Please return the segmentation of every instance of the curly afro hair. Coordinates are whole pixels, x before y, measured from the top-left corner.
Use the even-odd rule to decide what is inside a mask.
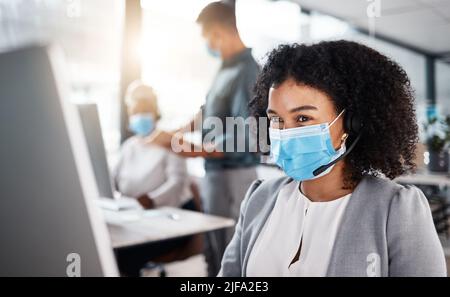
[[[267,61],[260,74],[254,89],[254,97],[250,103],[250,109],[257,118],[266,117],[269,89],[274,85],[278,85],[291,78],[297,82],[317,89],[327,94],[334,102],[337,114],[344,109],[362,118],[363,128],[360,139],[352,151],[345,159],[345,185],[351,187],[356,185],[366,173],[377,176],[382,174],[391,179],[415,169],[415,150],[418,139],[418,129],[416,120],[414,95],[408,76],[398,64],[375,50],[355,42],[341,40],[337,41],[326,41],[311,45],[296,44],[282,45],[268,54]],[[356,136],[351,134],[348,141],[352,142]]]

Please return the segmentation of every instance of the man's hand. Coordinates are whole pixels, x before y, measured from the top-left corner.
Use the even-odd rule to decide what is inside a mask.
[[[169,149],[171,148],[171,142],[173,137],[177,137],[173,133],[165,131],[160,130],[156,130],[143,140],[145,144],[153,145],[156,145]]]
[[[178,133],[169,132],[160,130],[156,130],[143,140],[145,144],[152,145],[156,145],[167,149],[181,156],[186,157],[193,157],[216,158],[222,158],[225,154],[216,150],[215,149],[213,144],[204,144],[203,146],[199,146],[195,144],[188,141],[184,140],[182,134]],[[172,147],[172,140],[174,141],[173,144],[177,147],[175,148]]]
[[[137,198],[137,200],[144,209],[151,209],[155,207],[155,205],[153,199],[150,198],[147,194],[143,194]]]

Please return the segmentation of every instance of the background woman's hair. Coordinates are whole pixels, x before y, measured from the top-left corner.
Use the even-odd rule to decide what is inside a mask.
[[[127,105],[131,105],[141,100],[148,101],[155,113],[156,119],[157,120],[161,119],[161,115],[157,100],[157,96],[153,88],[139,80],[135,80],[128,87],[126,91],[125,97],[125,101]]]
[[[363,121],[364,129],[360,140],[351,153],[345,158],[346,167],[346,185],[354,185],[359,182],[364,174],[378,175],[381,173],[392,179],[414,169],[415,150],[418,139],[418,129],[416,121],[414,95],[408,76],[398,64],[375,50],[355,42],[341,40],[321,42],[311,45],[282,45],[268,54],[268,59],[261,72],[254,89],[255,94],[249,108],[256,117],[266,117],[269,90],[274,84],[278,85],[291,77],[300,84],[304,84],[325,92],[334,102],[337,114],[344,108],[357,114]],[[350,144],[354,136],[348,140]]]

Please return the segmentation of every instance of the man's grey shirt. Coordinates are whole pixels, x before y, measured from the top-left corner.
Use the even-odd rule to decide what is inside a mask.
[[[224,158],[217,159],[207,158],[205,164],[205,169],[246,167],[259,163],[259,156],[253,152],[246,146],[244,151],[236,152],[236,146],[239,138],[244,139],[247,144],[251,136],[247,129],[226,130],[225,124],[228,117],[247,119],[250,115],[248,105],[252,97],[252,90],[261,69],[251,54],[251,49],[247,48],[240,53],[226,60],[224,60],[219,70],[207,95],[206,102],[203,108],[203,126],[202,133],[204,138],[206,134],[214,135],[216,141],[222,143],[222,148],[225,153]],[[222,120],[223,128],[219,133],[212,133],[214,126],[208,126],[209,121],[208,117],[216,117]],[[226,143],[234,140],[234,151],[230,152],[226,150]]]

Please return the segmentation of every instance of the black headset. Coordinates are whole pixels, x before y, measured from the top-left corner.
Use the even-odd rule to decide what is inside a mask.
[[[355,113],[349,110],[348,112],[347,109],[344,113],[344,128],[347,133],[351,136],[355,136],[359,135],[363,127],[363,126],[362,122],[359,116]]]
[[[348,155],[353,149],[356,145],[359,140],[360,140],[363,128],[363,123],[359,116],[350,110],[345,110],[344,115],[344,130],[351,136],[355,138],[344,154],[339,157],[331,162],[325,165],[319,167],[313,171],[313,175],[316,176],[320,174]]]

